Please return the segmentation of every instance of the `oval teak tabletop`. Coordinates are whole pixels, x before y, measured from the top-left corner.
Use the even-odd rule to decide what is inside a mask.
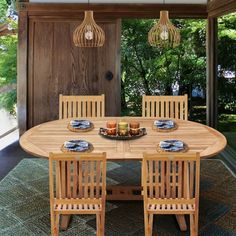
[[[157,152],[157,147],[160,141],[171,139],[181,140],[188,145],[188,151],[193,151],[200,152],[201,158],[211,157],[217,154],[223,150],[227,143],[226,139],[223,134],[214,129],[202,124],[194,122],[181,120],[175,120],[179,128],[170,132],[160,132],[153,130],[152,125],[155,119],[151,118],[133,117],[106,117],[102,118],[85,118],[94,123],[94,129],[90,131],[77,133],[68,130],[67,126],[71,119],[57,120],[41,124],[30,129],[23,134],[20,139],[20,145],[25,151],[35,156],[48,158],[50,152],[61,152],[60,149],[64,142],[75,139],[80,139],[85,140],[93,144],[94,152],[107,152],[107,158],[110,160],[141,160],[144,152],[153,153]],[[147,131],[147,135],[135,140],[110,140],[98,135],[100,127],[106,127],[106,121],[110,120],[123,121],[129,122],[132,121],[136,121],[140,122],[140,127],[145,127]]]

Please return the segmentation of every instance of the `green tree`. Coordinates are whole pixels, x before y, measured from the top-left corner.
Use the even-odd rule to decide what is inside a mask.
[[[171,94],[171,84],[176,81],[181,85],[181,93],[185,93],[188,92],[191,96],[191,85],[201,85],[202,88],[205,88],[206,74],[206,61],[205,36],[206,20],[175,20],[174,24],[178,26],[181,30],[181,42],[180,46],[173,49],[161,49],[152,47],[148,44],[147,39],[148,32],[156,21],[153,20],[124,20],[122,26],[122,46],[121,44],[122,54],[122,107],[124,113],[139,115],[141,114],[141,98],[142,94]]]
[[[6,27],[2,27],[2,33],[0,37],[0,107],[2,107],[9,111],[10,113],[15,114],[16,94],[16,76],[17,72],[16,71],[17,37],[13,30],[17,27],[17,23],[9,14],[8,8],[10,3],[3,0],[0,0],[0,25],[4,26],[7,25],[7,30]]]
[[[220,113],[236,113],[236,81],[235,77],[236,69],[236,13],[234,13],[229,15],[219,18],[218,23],[219,21],[218,48],[218,53],[219,75],[219,80],[218,78],[219,84],[218,88],[219,100],[219,109]],[[232,75],[234,71],[234,78],[231,74],[228,79],[227,73],[231,73]]]

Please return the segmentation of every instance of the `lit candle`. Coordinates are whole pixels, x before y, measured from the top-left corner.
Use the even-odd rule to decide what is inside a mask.
[[[128,135],[128,123],[126,122],[119,122],[118,127],[118,129],[119,135],[124,136]]]
[[[107,125],[107,134],[110,135],[116,135],[116,124],[117,126],[116,121],[108,121],[106,125]]]
[[[130,134],[133,135],[138,135],[140,131],[140,123],[138,122],[133,121],[131,122],[130,123]]]

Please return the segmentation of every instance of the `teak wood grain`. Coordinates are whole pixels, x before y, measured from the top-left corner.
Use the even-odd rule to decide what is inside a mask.
[[[50,152],[60,152],[61,147],[65,141],[76,139],[83,139],[93,144],[94,150],[93,152],[107,152],[107,159],[112,160],[142,160],[143,156],[143,152],[152,153],[157,153],[157,146],[160,141],[168,139],[177,139],[181,140],[187,144],[190,152],[199,152],[202,158],[214,156],[225,148],[226,144],[226,139],[223,134],[222,134],[216,130],[204,125],[195,122],[180,120],[175,120],[178,126],[178,129],[167,133],[153,130],[152,126],[155,119],[151,118],[133,117],[106,117],[102,118],[94,118],[88,119],[94,123],[94,129],[88,132],[80,133],[71,132],[66,128],[71,119],[63,119],[45,123],[32,128],[23,134],[20,140],[21,147],[26,151],[36,156],[48,158]],[[100,127],[106,127],[106,123],[108,120],[125,121],[136,121],[140,122],[140,127],[145,127],[147,130],[147,135],[135,140],[125,141],[110,140],[100,136],[98,133]]]
[[[72,35],[75,28],[81,23],[79,19],[69,17],[65,18],[55,17],[47,18],[33,17],[29,17],[28,33],[28,74],[22,80],[27,81],[27,115],[26,119],[27,125],[26,129],[47,121],[58,119],[59,109],[59,94],[72,95],[96,95],[105,94],[106,112],[106,116],[120,116],[120,58],[119,54],[120,48],[120,20],[115,19],[111,20],[95,21],[104,29],[106,36],[106,42],[104,46],[99,48],[83,48],[75,47],[72,39]],[[106,74],[109,70],[114,75],[112,80],[106,79]],[[20,114],[23,114],[23,108]]]
[[[96,215],[97,227],[97,236],[104,236],[105,212],[106,188],[106,153],[99,153],[95,154],[91,153],[87,154],[69,153],[50,153],[49,170],[50,207],[51,215],[51,235],[57,236],[59,232],[59,217],[62,216],[62,220],[65,215],[78,214],[92,214]],[[54,168],[55,170],[55,181],[54,178]]]
[[[200,166],[200,158],[199,153],[187,153],[171,153],[149,154],[145,154],[142,163],[142,181],[144,200],[143,198],[144,207],[145,236],[152,236],[153,220],[153,214],[175,214],[178,216],[188,214],[190,217],[190,235],[194,236],[198,235],[198,221],[199,199]]]

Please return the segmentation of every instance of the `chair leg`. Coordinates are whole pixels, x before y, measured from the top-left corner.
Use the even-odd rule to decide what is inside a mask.
[[[190,215],[190,236],[197,236],[195,225],[195,215],[191,214]]]
[[[101,213],[101,226],[100,224],[101,230],[101,235],[104,236],[105,232],[105,206]]]
[[[54,212],[51,212],[51,235],[53,236],[57,236],[59,233],[59,214],[55,214]]]
[[[145,236],[150,236],[150,235],[148,231],[148,213],[144,208],[144,226]],[[145,206],[144,207],[145,209]]]
[[[197,210],[194,215],[195,223],[195,228],[196,236],[198,236],[198,219],[199,221],[198,216],[199,218],[198,213],[199,215],[198,211],[199,210]]]
[[[100,214],[96,214],[96,222],[97,232],[97,236],[102,236],[101,233],[101,215]]]
[[[59,214],[55,214],[55,235],[58,235],[59,233],[59,223],[60,215]]]
[[[150,235],[152,235],[153,227],[153,214],[149,214],[149,227],[148,225],[149,229],[148,228]]]

